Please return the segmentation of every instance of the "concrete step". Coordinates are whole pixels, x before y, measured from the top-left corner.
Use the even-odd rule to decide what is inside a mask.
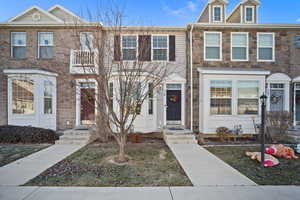
[[[172,141],[168,140],[166,140],[164,141],[168,144],[196,144],[198,143],[194,140],[170,140]]]
[[[66,135],[62,135],[64,136],[60,136],[59,139],[60,140],[89,140],[90,138],[90,136],[89,135],[85,136],[81,135],[72,135],[74,136]]]
[[[63,145],[84,145],[89,144],[89,141],[76,141],[72,140],[70,141],[62,140],[58,140],[54,142],[56,143],[54,144]]]
[[[291,135],[289,134],[286,138],[287,141],[293,143],[300,143],[300,136],[298,135]]]

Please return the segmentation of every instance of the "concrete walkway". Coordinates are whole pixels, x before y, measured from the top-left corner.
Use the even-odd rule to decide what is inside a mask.
[[[251,186],[256,185],[254,182],[236,170],[206,150],[202,147],[196,144],[169,144],[170,148],[174,154],[194,186]]]
[[[0,199],[3,200],[100,200],[154,200],[152,199],[161,200],[237,200],[257,200],[261,199],[266,200],[294,200],[299,199],[300,193],[300,187],[293,186],[283,187],[255,186],[238,186],[216,187],[210,187],[206,186],[200,187],[161,187],[151,188],[153,187],[141,188],[136,187],[134,188],[102,188],[80,187],[14,187],[2,186],[0,189]]]
[[[18,160],[2,167],[0,167],[0,186],[7,185],[15,186],[24,184],[44,171],[55,164],[76,151],[83,147],[85,145],[54,145],[45,149]]]

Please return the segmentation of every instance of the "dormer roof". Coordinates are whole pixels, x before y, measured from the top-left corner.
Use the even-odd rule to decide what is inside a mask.
[[[69,10],[60,5],[57,4],[52,7],[48,9],[48,12],[64,21],[65,22],[75,22],[88,23],[88,22],[77,15]]]
[[[223,16],[225,15],[225,8],[228,4],[229,2],[226,0],[208,0],[207,4],[204,7],[199,16],[197,20],[197,22],[204,22],[204,21],[208,22],[212,20],[210,18],[213,16],[210,16],[211,11],[209,11],[210,9],[209,7],[212,5],[224,5]]]

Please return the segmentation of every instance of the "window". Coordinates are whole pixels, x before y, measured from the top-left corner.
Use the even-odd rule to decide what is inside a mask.
[[[245,9],[245,22],[248,23],[253,23],[254,21],[254,7],[252,6],[246,6]]]
[[[12,83],[12,106],[13,108],[12,113],[15,114],[33,114],[34,112],[34,84],[32,80],[13,80]]]
[[[11,56],[15,58],[25,58],[26,56],[26,32],[12,32],[11,35]]]
[[[123,60],[136,60],[137,58],[137,36],[122,36],[122,52]]]
[[[114,102],[113,100],[114,92],[113,82],[110,82],[109,85],[109,94],[110,102],[112,110],[113,110],[113,106]]]
[[[158,61],[164,61],[168,60],[168,36],[158,36],[154,35],[153,37],[152,35],[153,55],[153,60]]]
[[[211,115],[231,115],[232,113],[232,82],[230,81],[219,80],[215,80],[210,82],[210,111]]]
[[[218,61],[222,60],[222,33],[216,32],[205,32],[204,35],[204,56],[205,60]]]
[[[295,44],[296,48],[300,48],[300,35],[296,35],[295,38]]]
[[[257,51],[258,61],[275,61],[275,37],[274,33],[259,33],[257,34],[258,42],[257,40],[258,45],[258,49]]]
[[[44,114],[53,114],[53,83],[50,81],[45,81],[44,84]]]
[[[284,107],[285,101],[285,84],[281,83],[270,83],[270,111],[280,111],[284,110],[285,106]]]
[[[148,97],[148,113],[149,115],[153,115],[153,88],[154,90],[153,85],[153,83],[149,83],[148,86],[149,91],[148,94],[149,92]]]
[[[222,10],[221,6],[213,6],[213,22],[222,22]]]
[[[89,51],[93,50],[93,36],[91,32],[83,32],[81,33],[80,34],[80,40],[81,50],[85,51]]]
[[[248,33],[231,33],[231,60],[234,61],[248,61],[248,51],[249,46],[248,37]]]
[[[51,32],[39,32],[38,35],[38,57],[41,58],[52,58],[53,56],[53,44],[54,46],[53,37],[53,33]]]
[[[243,115],[256,115],[258,114],[259,104],[259,82],[257,81],[238,81],[238,114]]]

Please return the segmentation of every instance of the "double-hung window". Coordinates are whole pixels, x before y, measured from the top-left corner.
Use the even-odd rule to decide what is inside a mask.
[[[238,81],[238,114],[241,115],[256,115],[258,114],[259,106],[259,81]]]
[[[15,58],[25,58],[26,56],[26,32],[12,32],[11,35],[11,56]]]
[[[213,6],[213,22],[222,22],[222,7],[220,6]]]
[[[232,113],[232,81],[222,80],[212,80],[210,83],[210,111],[211,115],[231,115]]]
[[[168,36],[153,35],[152,38],[152,46],[153,51],[152,56],[153,54],[153,59],[151,60],[158,61],[167,61],[168,59],[168,47],[169,49],[168,42]]]
[[[148,96],[148,113],[149,115],[153,115],[153,88],[154,90],[153,85],[153,83],[149,83],[148,86],[148,91],[149,89]]]
[[[53,87],[54,87],[52,82],[50,81],[44,81],[44,114],[53,114]]]
[[[18,80],[14,79],[16,80],[12,80],[12,113],[15,114],[33,114],[34,112],[34,82],[31,80]]]
[[[136,60],[137,58],[137,36],[133,35],[125,35],[123,36],[122,37],[122,56],[123,60],[127,60],[131,61],[132,60]]]
[[[81,50],[86,51],[92,51],[93,49],[93,34],[90,32],[83,32],[81,33],[80,34],[80,40]]]
[[[54,44],[53,37],[53,32],[39,32],[38,35],[38,52],[39,58],[52,58],[53,56],[53,48]]]
[[[231,60],[234,61],[248,61],[249,51],[249,46],[248,33],[231,33]]]
[[[254,23],[254,6],[246,6],[245,9],[245,22],[248,23]]]
[[[267,61],[265,62],[271,61],[275,61],[275,34],[273,33],[257,33],[257,53],[258,61]]]
[[[218,61],[222,60],[222,33],[218,32],[205,32],[204,35],[204,59],[208,61]]]

